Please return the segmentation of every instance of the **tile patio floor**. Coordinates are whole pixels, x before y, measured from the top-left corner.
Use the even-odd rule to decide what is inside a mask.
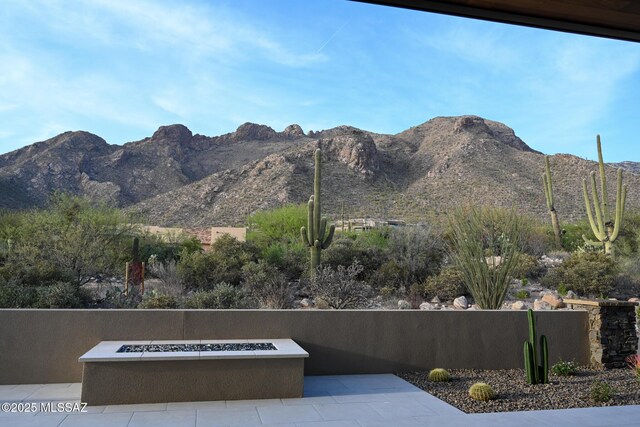
[[[145,427],[279,426],[302,427],[371,427],[440,426],[445,427],[516,426],[520,427],[541,426],[595,427],[600,426],[640,426],[640,406],[634,406],[486,414],[466,414],[391,374],[377,375],[360,375],[305,377],[304,399],[287,399],[172,403],[87,407],[87,413],[52,413],[20,414],[0,412],[0,427],[70,427],[74,426]],[[24,385],[0,385],[0,402],[78,402],[80,397],[80,383],[66,384]]]

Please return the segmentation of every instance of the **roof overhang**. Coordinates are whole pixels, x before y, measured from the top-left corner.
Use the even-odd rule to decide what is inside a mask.
[[[636,42],[640,42],[640,1],[636,0],[352,0],[362,2],[411,9],[520,25]]]

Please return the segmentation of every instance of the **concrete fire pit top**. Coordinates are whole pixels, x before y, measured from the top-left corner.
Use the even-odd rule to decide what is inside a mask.
[[[290,339],[238,339],[234,340],[161,340],[139,341],[102,341],[79,358],[79,362],[108,362],[131,361],[190,360],[275,358],[305,358],[309,356],[307,352]],[[154,351],[118,352],[123,346],[151,346]],[[245,348],[244,350],[226,351],[211,351],[210,347],[218,347],[225,344],[238,344],[237,348]],[[175,347],[168,351],[157,351],[160,346],[173,347],[177,345],[193,351],[175,351]],[[247,350],[246,348],[267,347],[269,346],[245,346],[248,344],[272,344],[275,349],[260,350],[256,349]],[[206,346],[204,351],[199,351],[202,345]]]

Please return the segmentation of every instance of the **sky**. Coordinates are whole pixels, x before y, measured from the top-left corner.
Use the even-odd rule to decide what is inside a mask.
[[[83,130],[97,134],[113,145],[149,137],[160,125],[182,123],[196,133],[212,136],[232,132],[245,121],[269,125],[279,132],[292,123],[300,124],[305,131],[326,129],[344,124],[379,133],[397,133],[435,117],[472,114],[507,124],[531,147],[548,154],[567,153],[596,160],[596,133],[602,136],[605,161],[640,161],[640,44],[338,0],[155,0],[29,0],[4,2],[0,11],[0,153],[5,153],[69,130]]]

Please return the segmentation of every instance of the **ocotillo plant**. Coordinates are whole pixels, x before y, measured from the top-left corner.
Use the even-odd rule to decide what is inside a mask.
[[[529,335],[529,341],[524,342],[524,352],[525,370],[527,377],[528,384],[544,384],[548,383],[548,348],[546,336],[544,335],[540,336],[541,365],[538,365],[538,357],[536,345],[536,329],[533,309],[528,309]]]
[[[327,234],[325,237],[326,231],[327,219],[321,216],[321,149],[316,149],[315,154],[314,193],[310,198],[308,204],[308,222],[307,227],[301,227],[301,236],[304,243],[310,248],[311,262],[311,271],[313,275],[316,269],[320,264],[321,250],[328,248],[332,241],[335,230],[335,226],[331,225]]]
[[[557,212],[554,203],[551,173],[549,160],[549,156],[545,156],[545,171],[542,176],[543,183],[543,187],[545,195],[547,205],[551,219],[553,229],[555,237],[556,243],[559,247],[562,247],[562,243],[561,232]]]
[[[595,221],[592,211],[588,193],[586,179],[583,179],[583,193],[588,219],[592,230],[597,240],[597,241],[588,240],[583,234],[584,241],[589,245],[603,247],[605,254],[612,255],[613,251],[613,244],[618,236],[622,222],[626,198],[627,187],[622,185],[622,170],[620,167],[617,172],[617,187],[615,217],[611,219],[608,204],[606,177],[602,153],[600,135],[597,135],[597,142],[598,158],[600,178],[600,187],[601,195],[598,194],[596,183],[595,172],[591,172],[590,176],[592,197],[593,201],[593,212],[595,212]]]

